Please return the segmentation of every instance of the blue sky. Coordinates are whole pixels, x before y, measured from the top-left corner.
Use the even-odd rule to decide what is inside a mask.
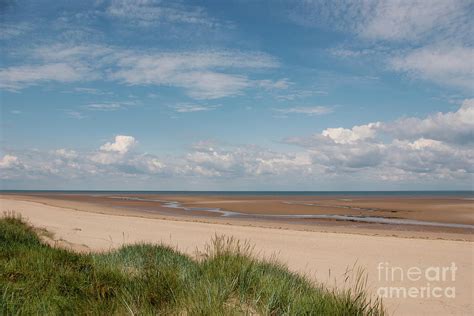
[[[197,1],[114,0],[110,1],[6,1],[1,4],[0,40],[2,44],[0,76],[1,126],[0,170],[2,189],[277,190],[473,189],[474,78],[473,1],[424,0],[420,1],[379,0],[367,1]]]

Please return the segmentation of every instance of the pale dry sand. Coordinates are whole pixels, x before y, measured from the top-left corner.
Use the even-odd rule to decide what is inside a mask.
[[[311,232],[231,225],[189,222],[137,217],[129,215],[114,215],[80,211],[65,207],[58,207],[34,202],[8,198],[4,196],[0,200],[1,211],[14,211],[25,217],[34,226],[44,228],[52,232],[60,245],[66,245],[78,250],[104,251],[126,244],[140,242],[164,243],[192,255],[196,249],[201,249],[215,234],[233,236],[242,240],[248,240],[255,245],[255,250],[262,256],[276,255],[279,260],[287,264],[292,270],[304,273],[318,281],[334,284],[334,277],[340,282],[343,278],[344,272],[355,264],[366,269],[369,287],[375,291],[378,287],[391,286],[418,287],[427,286],[428,281],[424,278],[417,282],[407,281],[388,282],[378,280],[378,266],[380,262],[389,262],[391,266],[401,267],[406,271],[411,267],[421,268],[449,266],[453,261],[457,267],[455,281],[430,282],[431,287],[455,287],[456,297],[389,299],[384,300],[389,312],[398,315],[473,315],[473,279],[474,243],[466,241],[416,239],[334,233]]]

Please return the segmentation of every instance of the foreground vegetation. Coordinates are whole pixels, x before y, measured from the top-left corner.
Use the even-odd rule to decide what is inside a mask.
[[[371,301],[360,284],[351,290],[335,291],[315,285],[303,277],[291,272],[284,266],[275,262],[264,262],[253,257],[249,247],[231,239],[215,238],[206,251],[195,260],[168,247],[147,244],[126,246],[108,253],[81,254],[49,246],[41,241],[34,229],[18,218],[11,216],[0,218],[0,315],[23,314],[155,314],[214,315],[258,314],[267,315],[380,315],[384,313],[379,301]]]

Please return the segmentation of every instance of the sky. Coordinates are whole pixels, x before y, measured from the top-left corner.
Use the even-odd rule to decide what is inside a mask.
[[[170,1],[148,0],[74,1],[6,1],[0,1],[0,35],[1,49],[0,72],[0,188],[6,189],[121,190],[472,190],[474,181],[474,2],[459,0],[273,1]]]

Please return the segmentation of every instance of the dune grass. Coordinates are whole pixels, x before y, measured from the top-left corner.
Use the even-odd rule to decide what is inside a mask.
[[[220,315],[383,315],[384,311],[380,301],[371,301],[364,288],[359,285],[351,290],[338,291],[330,290],[288,270],[285,266],[274,261],[263,261],[256,258],[247,244],[223,237],[216,237],[209,246],[196,260],[169,247],[159,245],[141,244],[125,246],[117,250],[106,253],[79,254],[68,250],[52,247],[42,242],[33,228],[17,217],[8,216],[0,219],[0,315],[59,314],[109,314]]]

